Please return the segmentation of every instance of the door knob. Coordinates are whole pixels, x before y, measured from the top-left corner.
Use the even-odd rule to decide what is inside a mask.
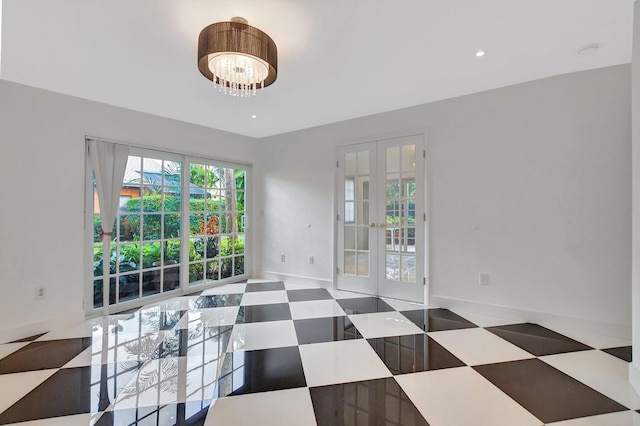
[[[369,227],[374,228],[376,227],[376,224],[375,223],[371,223],[370,222]]]
[[[378,226],[381,228],[385,228],[386,226],[386,224],[384,223],[380,223]]]

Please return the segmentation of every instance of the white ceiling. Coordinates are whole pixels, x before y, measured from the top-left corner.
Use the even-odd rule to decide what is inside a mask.
[[[575,71],[631,62],[633,0],[49,0],[2,0],[1,78],[7,80],[136,110],[254,137],[263,137]],[[279,71],[277,81],[253,98],[234,98],[218,93],[197,69],[197,38],[201,29],[211,23],[227,20],[240,15],[275,39],[279,54]],[[602,45],[595,55],[585,56],[576,53],[581,47],[595,43]],[[474,57],[478,48],[488,51],[482,60]]]

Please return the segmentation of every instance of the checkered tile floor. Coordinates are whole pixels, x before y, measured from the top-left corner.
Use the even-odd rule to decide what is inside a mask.
[[[440,309],[427,309],[420,305],[338,291],[303,287],[276,282],[252,281],[209,289],[200,295],[176,298],[123,315],[105,317],[17,342],[0,345],[0,424],[53,425],[409,425],[502,425],[640,425],[640,399],[630,387],[627,378],[631,349],[627,343],[587,336],[571,338],[534,324],[514,324],[501,319]]]

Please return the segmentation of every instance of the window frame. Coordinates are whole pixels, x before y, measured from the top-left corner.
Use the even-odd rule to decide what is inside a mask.
[[[152,303],[173,296],[180,296],[229,283],[247,279],[250,275],[252,263],[251,211],[252,207],[252,180],[253,166],[249,163],[215,159],[187,153],[172,152],[113,141],[108,141],[129,146],[129,156],[158,159],[165,161],[174,161],[182,163],[181,196],[181,226],[179,239],[181,243],[180,260],[180,280],[178,288],[146,296],[141,295],[137,298],[109,305],[109,313],[116,313]],[[244,273],[215,281],[207,280],[199,285],[189,286],[189,253],[190,181],[190,164],[203,164],[219,167],[245,170],[244,191],[244,221]],[[83,280],[85,284],[83,302],[86,317],[102,315],[102,307],[94,307],[94,296],[93,256],[94,240],[93,232],[94,196],[93,169],[88,151],[88,142],[85,142],[85,203],[84,228],[85,232]],[[141,240],[134,243],[142,244],[156,240]],[[86,138],[89,139],[107,141],[101,138]],[[164,211],[158,213],[164,217]],[[119,212],[116,218],[116,227],[119,215]],[[165,237],[157,241],[166,241]],[[165,270],[165,264],[159,270]],[[141,267],[139,273],[144,273]]]

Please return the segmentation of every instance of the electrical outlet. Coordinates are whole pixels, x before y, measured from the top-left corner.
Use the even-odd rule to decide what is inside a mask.
[[[280,260],[281,262],[285,262],[285,253],[281,253],[280,256]]]
[[[46,295],[46,288],[44,287],[39,287],[35,289],[35,300],[40,300],[45,299]]]
[[[314,256],[309,256],[309,264],[314,264]]]
[[[487,273],[479,273],[479,277],[478,281],[479,285],[488,286],[489,284],[489,274]]]

